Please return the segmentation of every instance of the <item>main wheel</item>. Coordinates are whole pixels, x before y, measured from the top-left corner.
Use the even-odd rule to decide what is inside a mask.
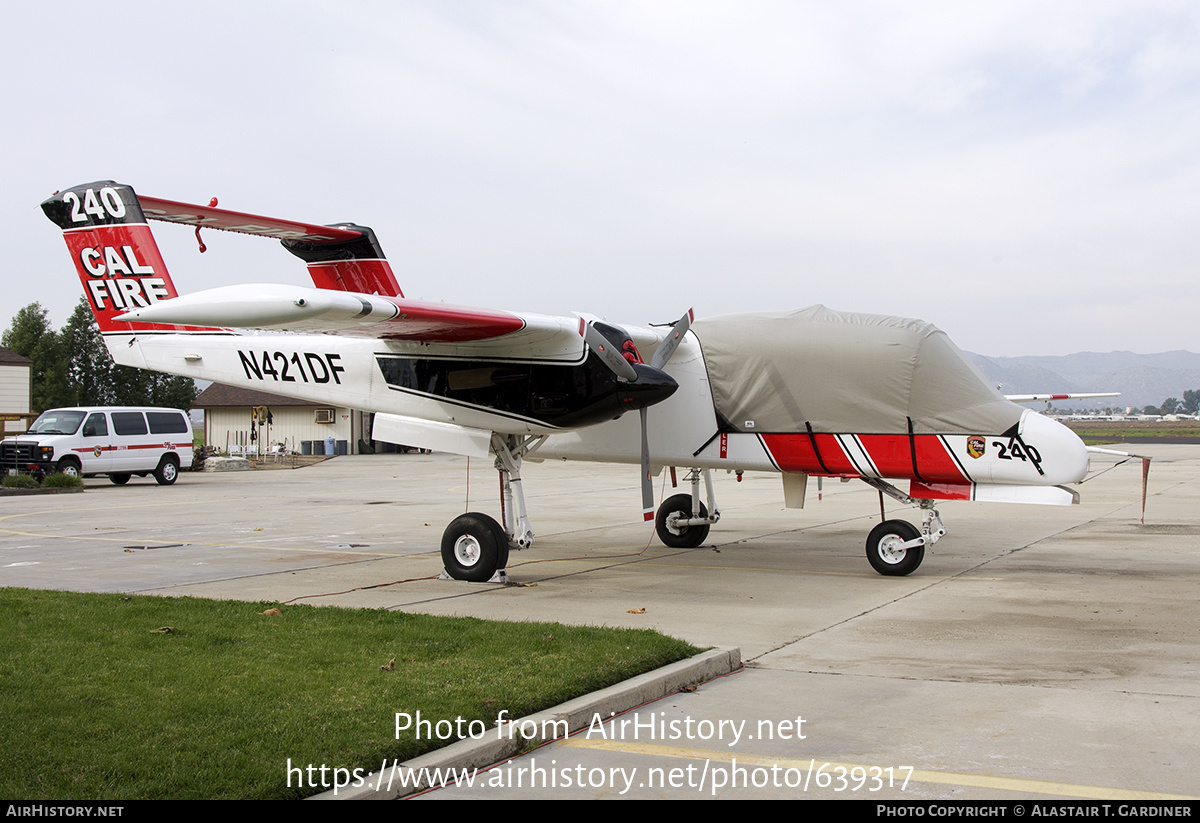
[[[161,485],[171,485],[176,481],[179,469],[179,465],[176,458],[171,455],[164,455],[154,473],[155,480]]]
[[[73,457],[65,457],[57,462],[57,471],[63,474],[73,477],[81,477],[81,466],[77,459]]]
[[[486,582],[507,559],[507,538],[503,530],[493,518],[481,513],[468,513],[458,516],[445,530],[441,545],[441,554],[446,571],[455,579],[473,582]]]
[[[131,475],[128,473],[115,473],[109,475],[109,479],[113,484],[120,485],[124,485],[129,482]]]
[[[708,523],[697,526],[677,525],[676,520],[692,518],[692,499],[690,494],[679,494],[666,499],[660,507],[656,519],[656,531],[661,541],[670,548],[696,548],[708,537],[710,527]],[[707,517],[706,507],[700,503],[700,516]]]
[[[506,569],[509,558],[509,554],[510,546],[508,536],[503,527],[499,522],[489,516],[481,515],[491,524],[497,542],[500,547],[496,565],[496,569]]]
[[[919,537],[921,532],[909,522],[901,520],[889,520],[881,523],[872,530],[866,542],[866,550],[867,558],[871,565],[878,573],[888,576],[904,576],[910,574],[921,565],[924,555],[924,546],[902,549],[901,544]]]

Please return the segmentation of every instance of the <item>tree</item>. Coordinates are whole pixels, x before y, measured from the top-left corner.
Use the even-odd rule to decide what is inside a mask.
[[[1171,397],[1164,400],[1160,407],[1161,413],[1164,415],[1175,414],[1180,408],[1180,403],[1178,399],[1173,397]]]
[[[46,311],[37,302],[21,310],[1,339],[6,347],[34,361],[33,378],[34,386],[33,411],[43,411],[48,408],[77,405],[160,406],[190,409],[198,392],[192,379],[115,365],[101,336],[90,306],[85,296],[80,301],[61,333],[56,334],[49,324]]]
[[[66,378],[73,398],[72,405],[91,406],[114,405],[113,378],[114,365],[99,333],[95,319],[86,297],[82,297],[60,335],[67,357]]]
[[[110,364],[112,369],[112,378],[111,383],[113,391],[112,405],[146,405],[190,409],[198,392],[192,379]]]
[[[1184,390],[1183,395],[1182,409],[1186,414],[1194,415],[1200,412],[1200,390]]]
[[[72,401],[66,378],[66,364],[61,340],[49,323],[47,310],[36,302],[20,309],[14,317],[11,325],[0,337],[0,344],[32,361],[31,379],[32,383],[31,410],[38,413],[55,406],[70,405]]]

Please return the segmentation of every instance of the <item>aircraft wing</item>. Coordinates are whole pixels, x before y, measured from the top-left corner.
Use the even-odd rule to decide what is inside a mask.
[[[1077,393],[1005,395],[1006,399],[1013,402],[1022,402],[1045,401],[1069,399],[1084,399],[1104,397],[1112,397],[1119,396],[1120,392],[1101,392],[1099,393]]]
[[[579,319],[491,310],[341,291],[276,284],[227,286],[183,295],[115,316],[114,321],[271,331],[333,334],[453,348],[456,356],[476,352],[500,357],[550,359],[573,363],[584,357],[583,323]]]
[[[574,319],[405,299],[371,228],[350,223],[325,226],[216,208],[216,199],[206,206],[140,195],[135,195],[145,218],[192,226],[199,230],[208,228],[279,239],[287,251],[305,261],[316,288],[276,284],[258,284],[221,287],[137,305],[111,319],[119,323],[147,323],[198,327],[327,334],[378,339],[439,348],[439,353],[465,357],[474,354],[502,359],[532,359],[577,362],[585,356],[584,324]]]

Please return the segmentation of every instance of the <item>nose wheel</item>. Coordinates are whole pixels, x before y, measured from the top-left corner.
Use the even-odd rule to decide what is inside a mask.
[[[888,520],[876,526],[871,532],[867,540],[866,547],[867,558],[872,567],[879,573],[886,576],[904,576],[912,573],[920,566],[924,557],[924,542],[918,529],[907,521],[899,520]]]

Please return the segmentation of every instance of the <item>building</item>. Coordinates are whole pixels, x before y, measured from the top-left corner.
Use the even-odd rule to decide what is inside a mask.
[[[283,447],[298,454],[308,453],[323,454],[327,440],[333,438],[337,454],[356,454],[362,451],[360,441],[370,442],[370,414],[365,412],[214,383],[200,393],[194,405],[204,411],[205,443],[224,453],[261,454]]]
[[[0,346],[0,434],[6,436],[24,432],[35,416],[30,413],[32,381],[32,360]]]

